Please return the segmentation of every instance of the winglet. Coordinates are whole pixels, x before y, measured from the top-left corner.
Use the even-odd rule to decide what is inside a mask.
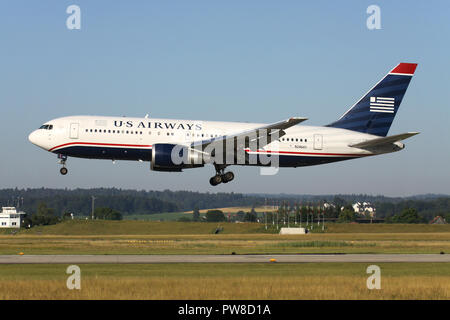
[[[308,118],[302,117],[293,117],[289,118],[286,122],[292,124],[297,124],[302,122],[308,120]]]

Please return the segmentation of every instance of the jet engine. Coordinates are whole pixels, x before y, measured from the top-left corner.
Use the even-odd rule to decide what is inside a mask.
[[[181,172],[182,169],[189,168],[203,167],[205,162],[202,154],[198,151],[182,145],[158,143],[152,146],[151,170],[156,171],[177,172]]]

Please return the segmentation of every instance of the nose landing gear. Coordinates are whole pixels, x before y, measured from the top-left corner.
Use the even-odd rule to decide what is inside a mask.
[[[66,175],[68,173],[68,169],[65,166],[67,160],[67,156],[66,155],[58,154],[59,164],[61,164],[63,166],[60,170],[61,175]]]
[[[215,165],[216,173],[216,175],[212,177],[211,177],[209,181],[212,186],[215,186],[221,183],[227,183],[233,180],[234,178],[234,173],[230,171],[225,173],[224,170],[225,170],[225,166],[223,166]]]

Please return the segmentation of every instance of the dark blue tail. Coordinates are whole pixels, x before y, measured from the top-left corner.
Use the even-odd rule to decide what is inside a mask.
[[[330,127],[341,128],[381,136],[386,136],[388,132],[417,66],[417,64],[407,63],[400,63],[382,79],[366,94],[338,120],[328,125]]]

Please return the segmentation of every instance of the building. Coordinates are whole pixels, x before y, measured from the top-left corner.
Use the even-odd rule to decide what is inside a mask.
[[[3,207],[1,212],[0,215],[0,228],[20,228],[22,220],[22,216],[26,215],[25,214],[24,212],[17,212],[16,208],[14,207]]]
[[[374,218],[375,216],[376,210],[374,206],[369,202],[356,202],[356,203],[352,205],[354,212],[360,215],[367,216]]]
[[[326,209],[331,209],[329,208],[335,209],[336,207],[337,206],[331,203],[326,202],[323,204],[323,208]]]

